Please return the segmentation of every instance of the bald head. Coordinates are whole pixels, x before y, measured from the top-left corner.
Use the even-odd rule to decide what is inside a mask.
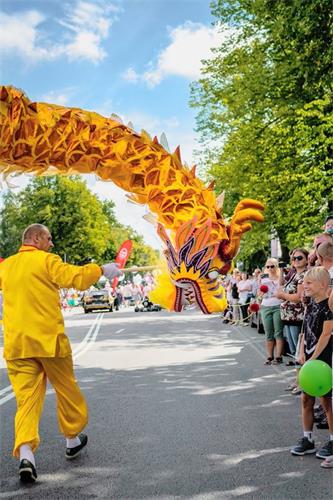
[[[32,224],[27,227],[24,231],[23,233],[22,240],[23,244],[30,240],[36,235],[41,235],[43,232],[48,231],[48,228],[44,225],[36,223],[37,224]]]
[[[40,250],[49,251],[53,246],[52,238],[50,233],[48,229],[45,225],[39,224],[31,224],[25,229],[23,233],[22,240],[23,245],[29,245],[34,246]]]

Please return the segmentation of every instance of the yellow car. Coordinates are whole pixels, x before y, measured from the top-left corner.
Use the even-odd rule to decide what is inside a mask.
[[[105,289],[100,290],[95,290],[86,292],[82,300],[82,304],[85,314],[95,310],[107,310],[111,312],[113,311],[114,303],[114,298],[109,290]]]

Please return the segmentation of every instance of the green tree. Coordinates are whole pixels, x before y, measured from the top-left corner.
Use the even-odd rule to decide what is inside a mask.
[[[159,252],[155,250],[144,242],[143,237],[130,227],[122,224],[116,219],[114,211],[114,203],[109,201],[103,201],[103,211],[107,218],[111,229],[111,235],[108,241],[107,248],[103,256],[104,260],[113,260],[116,256],[121,245],[125,241],[130,239],[133,243],[133,248],[127,263],[128,267],[135,265],[140,266],[155,265],[159,259]]]
[[[16,196],[11,194],[6,197],[1,214],[2,223],[1,232],[1,241],[8,241],[7,246],[2,250],[5,256],[16,251],[19,245],[22,232],[27,225],[37,222],[48,226],[52,234],[56,252],[71,263],[79,263],[90,258],[98,260],[106,249],[106,241],[110,233],[110,228],[107,220],[103,213],[100,200],[88,190],[85,182],[76,177],[55,176],[34,178],[29,185]],[[14,223],[16,231],[7,231]]]
[[[119,223],[115,215],[113,201],[100,201],[97,196],[90,192],[85,182],[78,177],[51,176],[34,178],[28,186],[18,194],[9,191],[3,198],[3,205],[0,211],[0,255],[6,257],[16,252],[21,243],[22,231],[30,224],[36,222],[47,225],[52,234],[56,252],[71,263],[83,263],[92,259],[101,262],[114,260],[121,244],[127,239],[132,239],[134,244],[132,254],[129,260],[129,264],[142,265],[151,265],[157,262],[158,253],[144,243],[143,238],[130,228]]]
[[[204,149],[202,160],[206,164],[207,175],[215,178],[217,190],[226,190],[225,214],[230,216],[236,203],[243,197],[256,197],[266,203],[265,223],[245,237],[242,243],[240,259],[247,261],[253,252],[269,252],[269,235],[276,231],[284,248],[307,243],[320,230],[325,212],[332,209],[332,134],[333,130],[331,84],[332,36],[332,14],[330,1],[303,0],[235,0],[213,2],[213,11],[221,28],[226,25],[233,28],[232,35],[215,52],[215,58],[204,63],[204,77],[192,86],[192,105],[198,108],[197,125]]]
[[[143,266],[156,265],[160,259],[159,252],[148,245],[144,243],[143,236],[139,235],[132,229],[128,228],[129,230],[129,237],[133,242],[133,248],[127,264],[128,267],[134,265],[139,266]]]
[[[17,251],[21,241],[22,235],[22,227],[18,218],[19,208],[17,198],[12,191],[10,191],[3,196],[3,206],[0,212],[0,256],[6,257]]]
[[[114,260],[116,256],[120,246],[122,242],[128,239],[127,234],[127,230],[116,218],[114,210],[114,202],[105,199],[102,203],[102,209],[105,216],[108,222],[110,229],[110,234],[108,239],[106,248],[103,254],[103,260],[108,261]]]

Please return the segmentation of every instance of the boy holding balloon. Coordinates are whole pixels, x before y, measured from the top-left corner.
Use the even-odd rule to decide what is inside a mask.
[[[333,314],[328,305],[328,293],[330,285],[330,276],[327,270],[323,267],[318,266],[311,269],[305,274],[303,285],[306,296],[312,299],[307,307],[304,319],[304,332],[301,339],[301,347],[298,361],[303,366],[300,373],[300,385],[303,391],[302,396],[302,413],[303,435],[296,446],[291,449],[292,455],[303,455],[316,453],[317,458],[327,459],[333,455],[333,423],[331,393],[332,383],[332,344]],[[316,396],[320,396],[321,404],[325,410],[329,426],[330,440],[317,452],[313,437],[313,409]],[[314,360],[319,360],[319,363],[305,363]]]

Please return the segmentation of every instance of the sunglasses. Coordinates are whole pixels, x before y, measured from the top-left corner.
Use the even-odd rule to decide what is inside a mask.
[[[266,265],[266,268],[269,269],[273,269],[277,266],[273,265]]]
[[[304,256],[294,256],[290,259],[293,261],[302,261],[304,258]]]

